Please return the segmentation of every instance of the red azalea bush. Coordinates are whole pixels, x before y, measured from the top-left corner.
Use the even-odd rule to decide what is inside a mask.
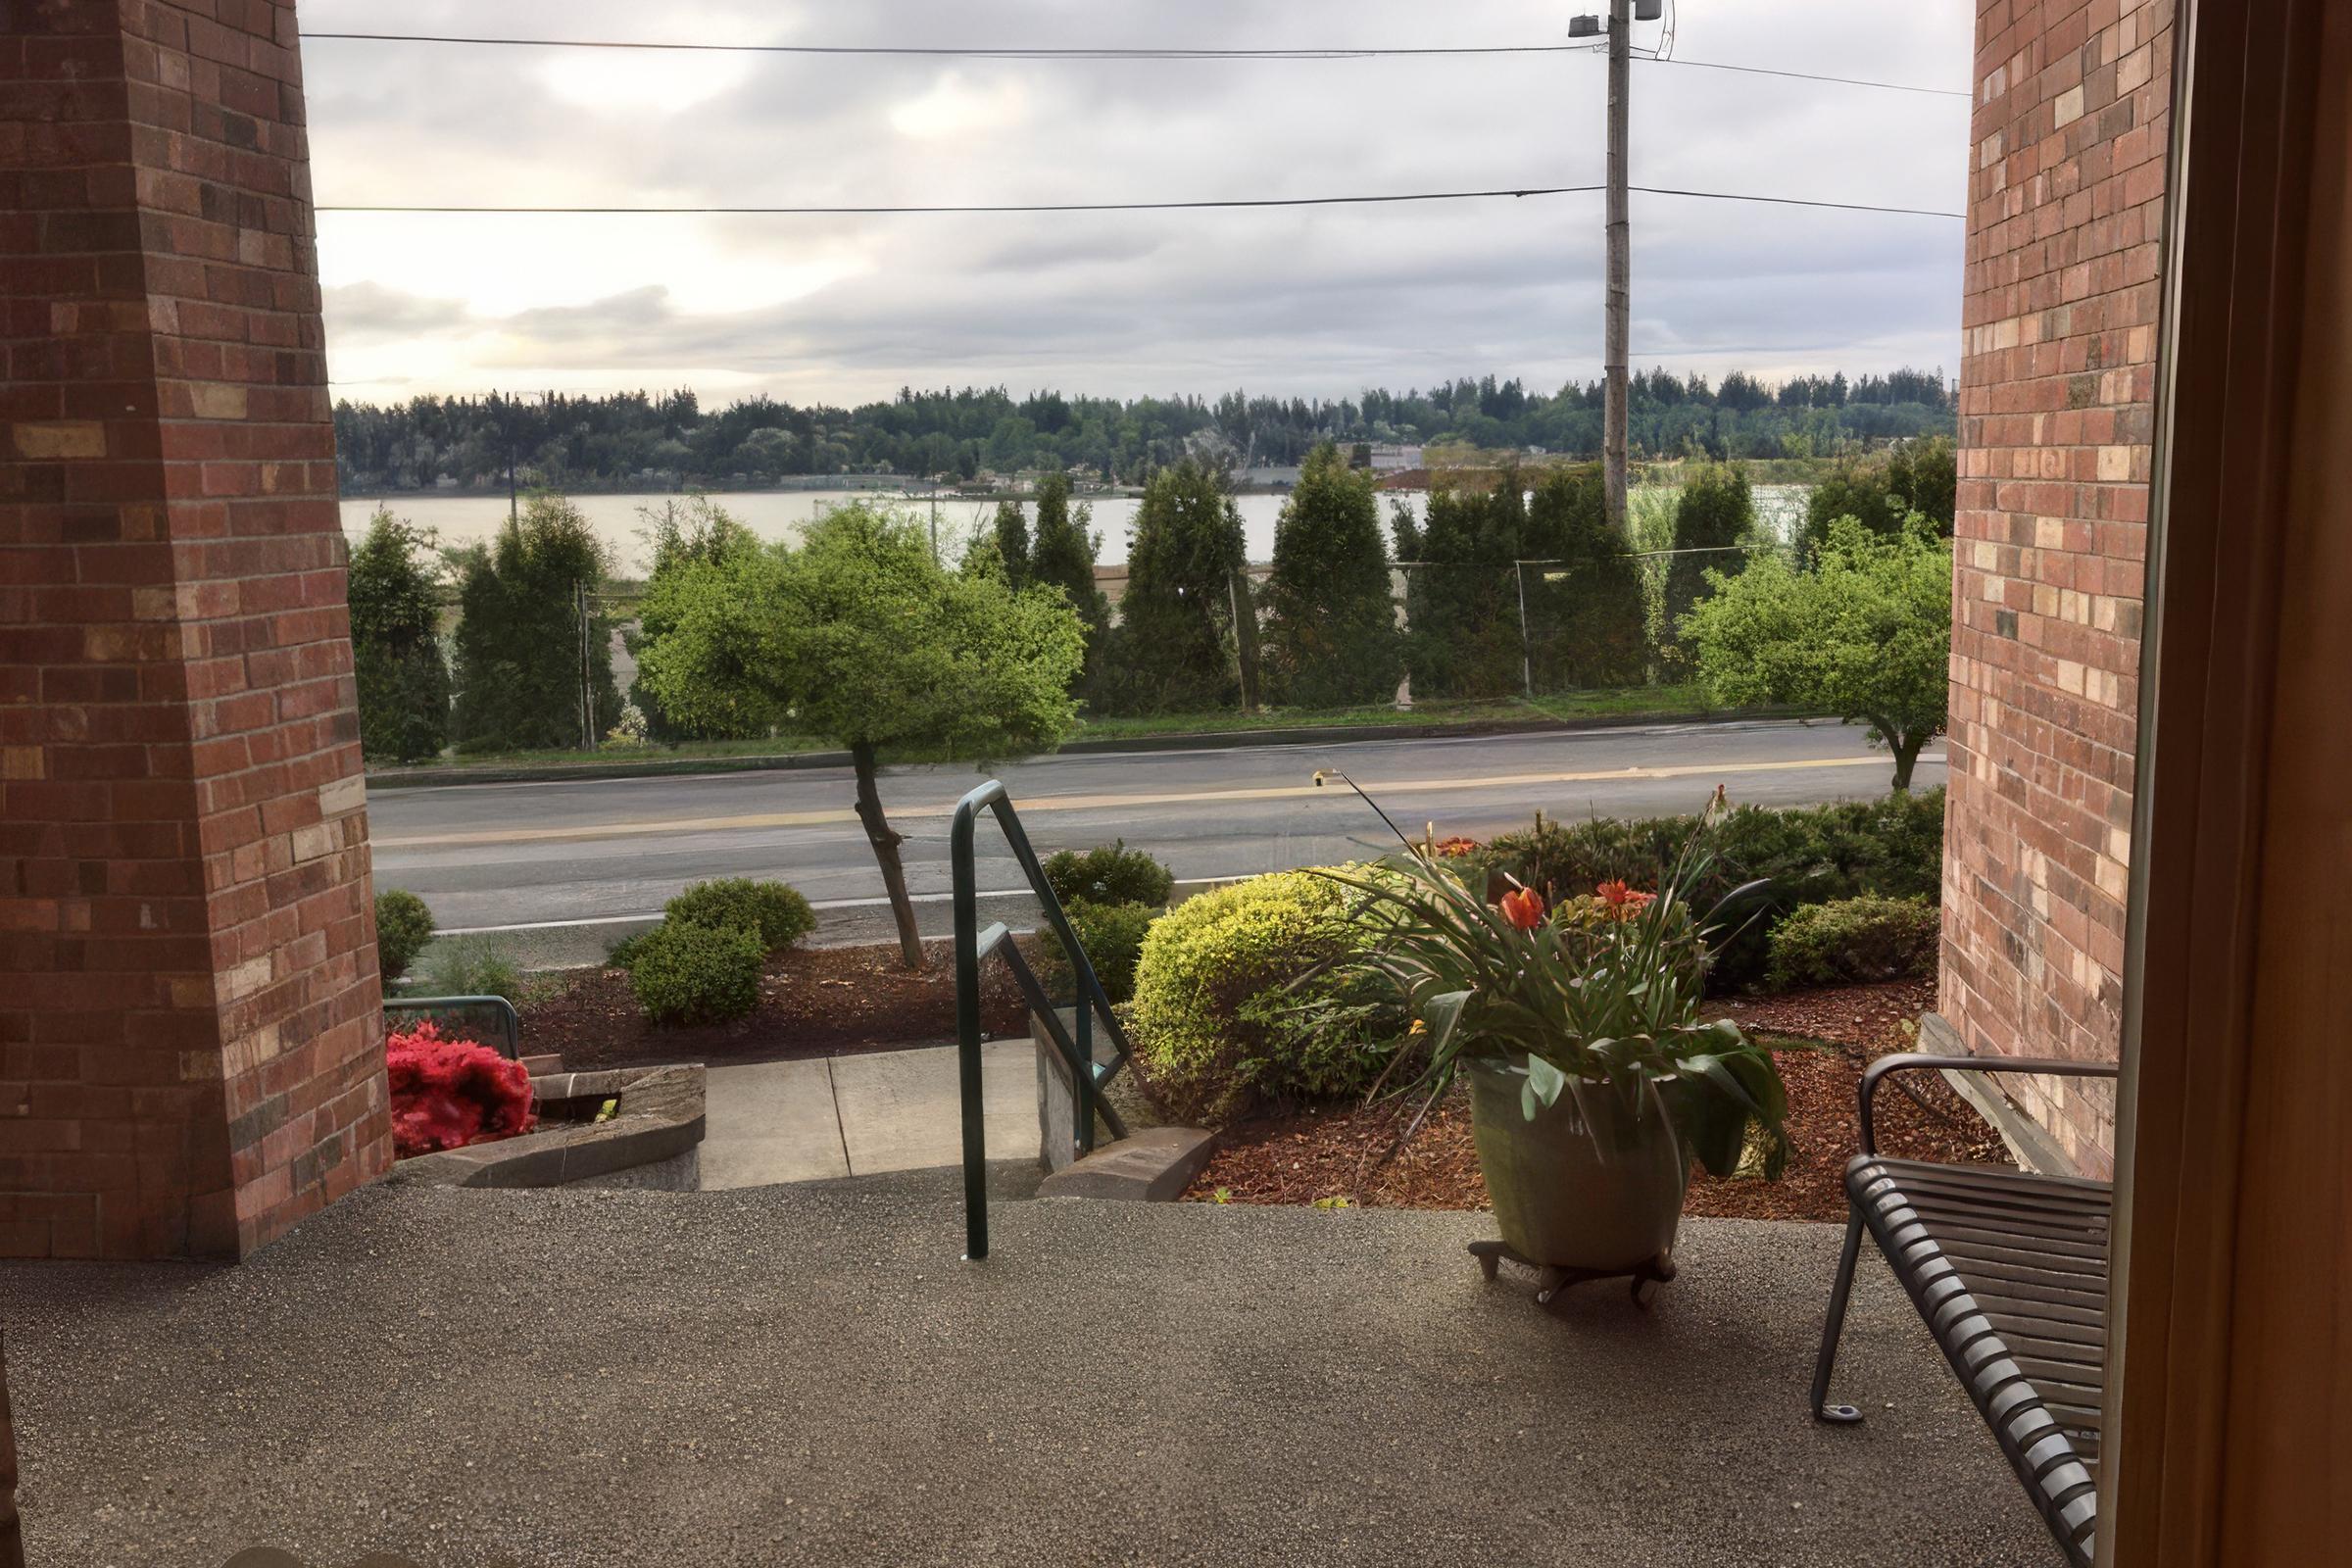
[[[386,1048],[396,1152],[401,1158],[527,1133],[535,1124],[529,1074],[522,1065],[476,1042],[445,1037],[427,1020],[407,1031],[388,1034]]]

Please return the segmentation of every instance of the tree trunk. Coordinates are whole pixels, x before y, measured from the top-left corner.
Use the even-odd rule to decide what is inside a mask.
[[[1896,792],[1908,792],[1915,763],[1929,736],[1928,732],[1906,734],[1882,727],[1882,732],[1887,735],[1894,761],[1894,772],[1890,788]]]
[[[904,963],[910,971],[923,967],[921,944],[899,852],[902,837],[887,822],[877,791],[875,750],[871,743],[861,743],[851,746],[856,776],[857,811],[876,857],[899,934]]]

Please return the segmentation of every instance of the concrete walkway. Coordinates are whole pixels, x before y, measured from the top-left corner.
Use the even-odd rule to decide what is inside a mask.
[[[240,1549],[270,1544],[322,1568],[392,1550],[429,1568],[820,1564],[833,1568],[1268,1568],[1496,1563],[1587,1568],[2050,1568],[2060,1560],[1997,1449],[1875,1254],[1859,1279],[1836,1390],[1869,1413],[1857,1429],[1813,1426],[1803,1399],[1840,1232],[1836,1226],[1687,1220],[1676,1279],[1645,1314],[1605,1284],[1546,1314],[1521,1287],[1483,1284],[1462,1244],[1492,1232],[1488,1215],[1055,1200],[1000,1203],[990,1259],[966,1265],[952,1172],[810,1187],[688,1194],[370,1189],[315,1217],[243,1267],[0,1264],[0,1314],[22,1452],[25,1549],[43,1568],[218,1568]]]
[[[705,1190],[744,1188],[948,1166],[961,1161],[961,1109],[956,1048],[947,1046],[710,1068],[701,1172]],[[990,1042],[983,1049],[983,1091],[989,1157],[993,1160],[1035,1159],[1039,1147],[1034,1045],[1025,1039]]]

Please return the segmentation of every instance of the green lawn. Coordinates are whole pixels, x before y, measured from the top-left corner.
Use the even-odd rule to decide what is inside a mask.
[[[1387,705],[1312,710],[1273,710],[1245,713],[1228,710],[1083,719],[1071,741],[1102,742],[1181,735],[1242,734],[1269,730],[1375,725],[1434,726],[1488,721],[1501,723],[1546,718],[1570,721],[1594,718],[1690,717],[1718,711],[1695,684],[1600,689],[1530,698],[1513,697],[1485,701],[1428,701],[1402,710]],[[590,764],[667,763],[777,756],[831,749],[823,741],[804,736],[783,736],[765,740],[691,742],[672,747],[617,747],[466,755],[423,766],[484,769]],[[885,761],[911,762],[940,760],[927,754],[884,751]],[[377,776],[395,779],[410,768],[378,768]]]

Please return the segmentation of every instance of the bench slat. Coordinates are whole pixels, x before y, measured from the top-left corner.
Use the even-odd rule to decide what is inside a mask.
[[[2106,1184],[1986,1166],[1953,1166],[1859,1155],[1846,1168],[1847,1195],[2071,1560],[2086,1567],[2091,1558],[2103,1387],[2111,1190]]]

